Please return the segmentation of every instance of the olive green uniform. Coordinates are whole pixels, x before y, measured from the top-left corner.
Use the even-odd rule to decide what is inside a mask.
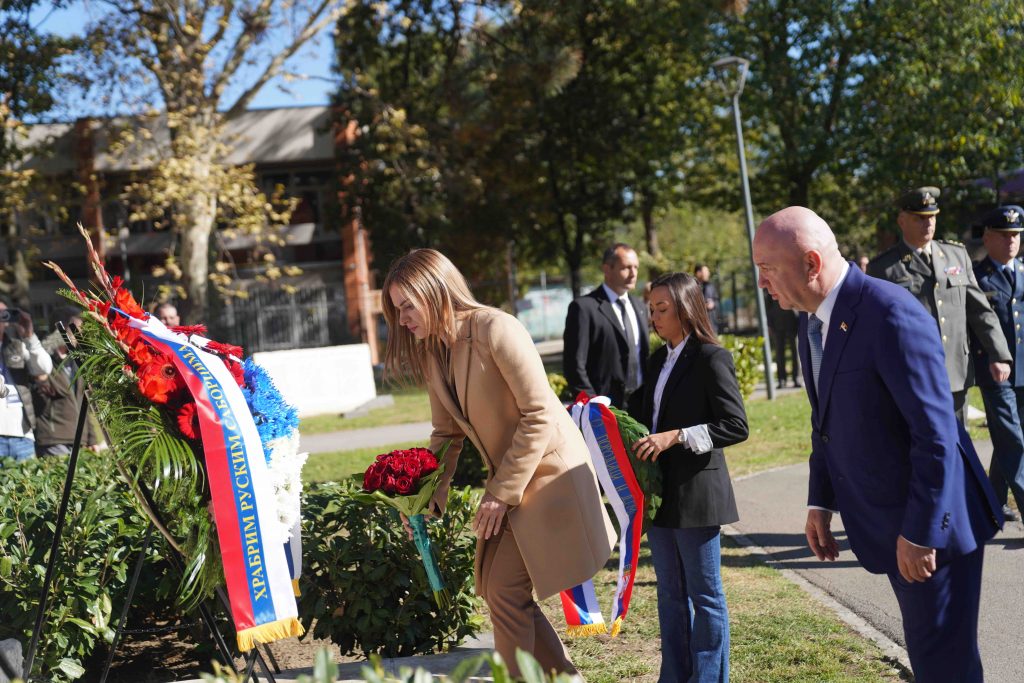
[[[935,239],[931,243],[931,264],[901,239],[896,245],[878,255],[868,263],[868,274],[905,287],[929,312],[937,322],[944,349],[947,372],[958,412],[963,406],[963,394],[974,382],[974,371],[970,356],[968,328],[972,331],[987,353],[990,361],[1011,362],[1011,356],[997,318],[975,278],[971,260],[963,243]]]

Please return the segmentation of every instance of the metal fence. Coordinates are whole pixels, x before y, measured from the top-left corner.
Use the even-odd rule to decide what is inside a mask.
[[[247,353],[326,346],[352,342],[347,333],[345,297],[341,287],[306,286],[291,292],[276,288],[250,290],[247,298],[237,298],[227,301],[217,317],[218,323],[210,327],[216,330],[215,338],[228,340],[243,347]]]

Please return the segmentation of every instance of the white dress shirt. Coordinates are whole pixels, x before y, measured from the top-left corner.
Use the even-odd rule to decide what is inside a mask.
[[[621,311],[616,302],[621,298],[625,305],[626,314],[633,333],[634,345],[633,353],[636,359],[637,365],[637,379],[638,383],[642,383],[643,379],[644,369],[640,356],[640,335],[641,333],[634,308],[628,296],[628,292],[620,296],[605,283],[601,283],[606,296],[612,305],[612,308],[619,323],[623,324]],[[642,333],[647,334],[646,329]]]
[[[842,284],[845,280],[849,272],[850,266],[849,262],[843,260],[843,271],[838,279],[814,313],[815,316],[822,321],[822,351],[826,348],[830,320]]]
[[[656,384],[653,398],[652,433],[658,433],[658,419],[665,386],[680,355],[688,340],[689,334],[674,348],[667,342],[668,354],[660,373]],[[713,447],[706,423],[681,429],[678,441],[686,445],[696,454],[700,454],[710,451]]]

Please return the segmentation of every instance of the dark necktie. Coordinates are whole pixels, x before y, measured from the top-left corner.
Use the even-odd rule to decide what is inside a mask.
[[[932,266],[932,260],[931,255],[929,252],[922,249],[920,253],[920,257],[929,268],[933,267]]]
[[[636,341],[630,320],[627,313],[626,307],[625,296],[616,301],[620,314],[627,343],[628,353],[626,384],[625,390],[627,395],[635,391],[638,386],[638,362],[636,350]]]
[[[1002,267],[1002,272],[1004,277],[1010,286],[1012,292],[1015,288],[1015,274],[1012,266],[1007,265]]]
[[[823,353],[823,344],[822,335],[823,321],[812,313],[808,318],[807,329],[807,333],[809,345],[809,353],[811,362],[812,376],[816,391],[818,387],[818,380]]]

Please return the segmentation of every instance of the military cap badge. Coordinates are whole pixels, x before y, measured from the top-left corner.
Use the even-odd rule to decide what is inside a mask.
[[[1013,208],[1008,208],[1004,213],[1005,220],[1009,224],[1017,223],[1021,215]]]

